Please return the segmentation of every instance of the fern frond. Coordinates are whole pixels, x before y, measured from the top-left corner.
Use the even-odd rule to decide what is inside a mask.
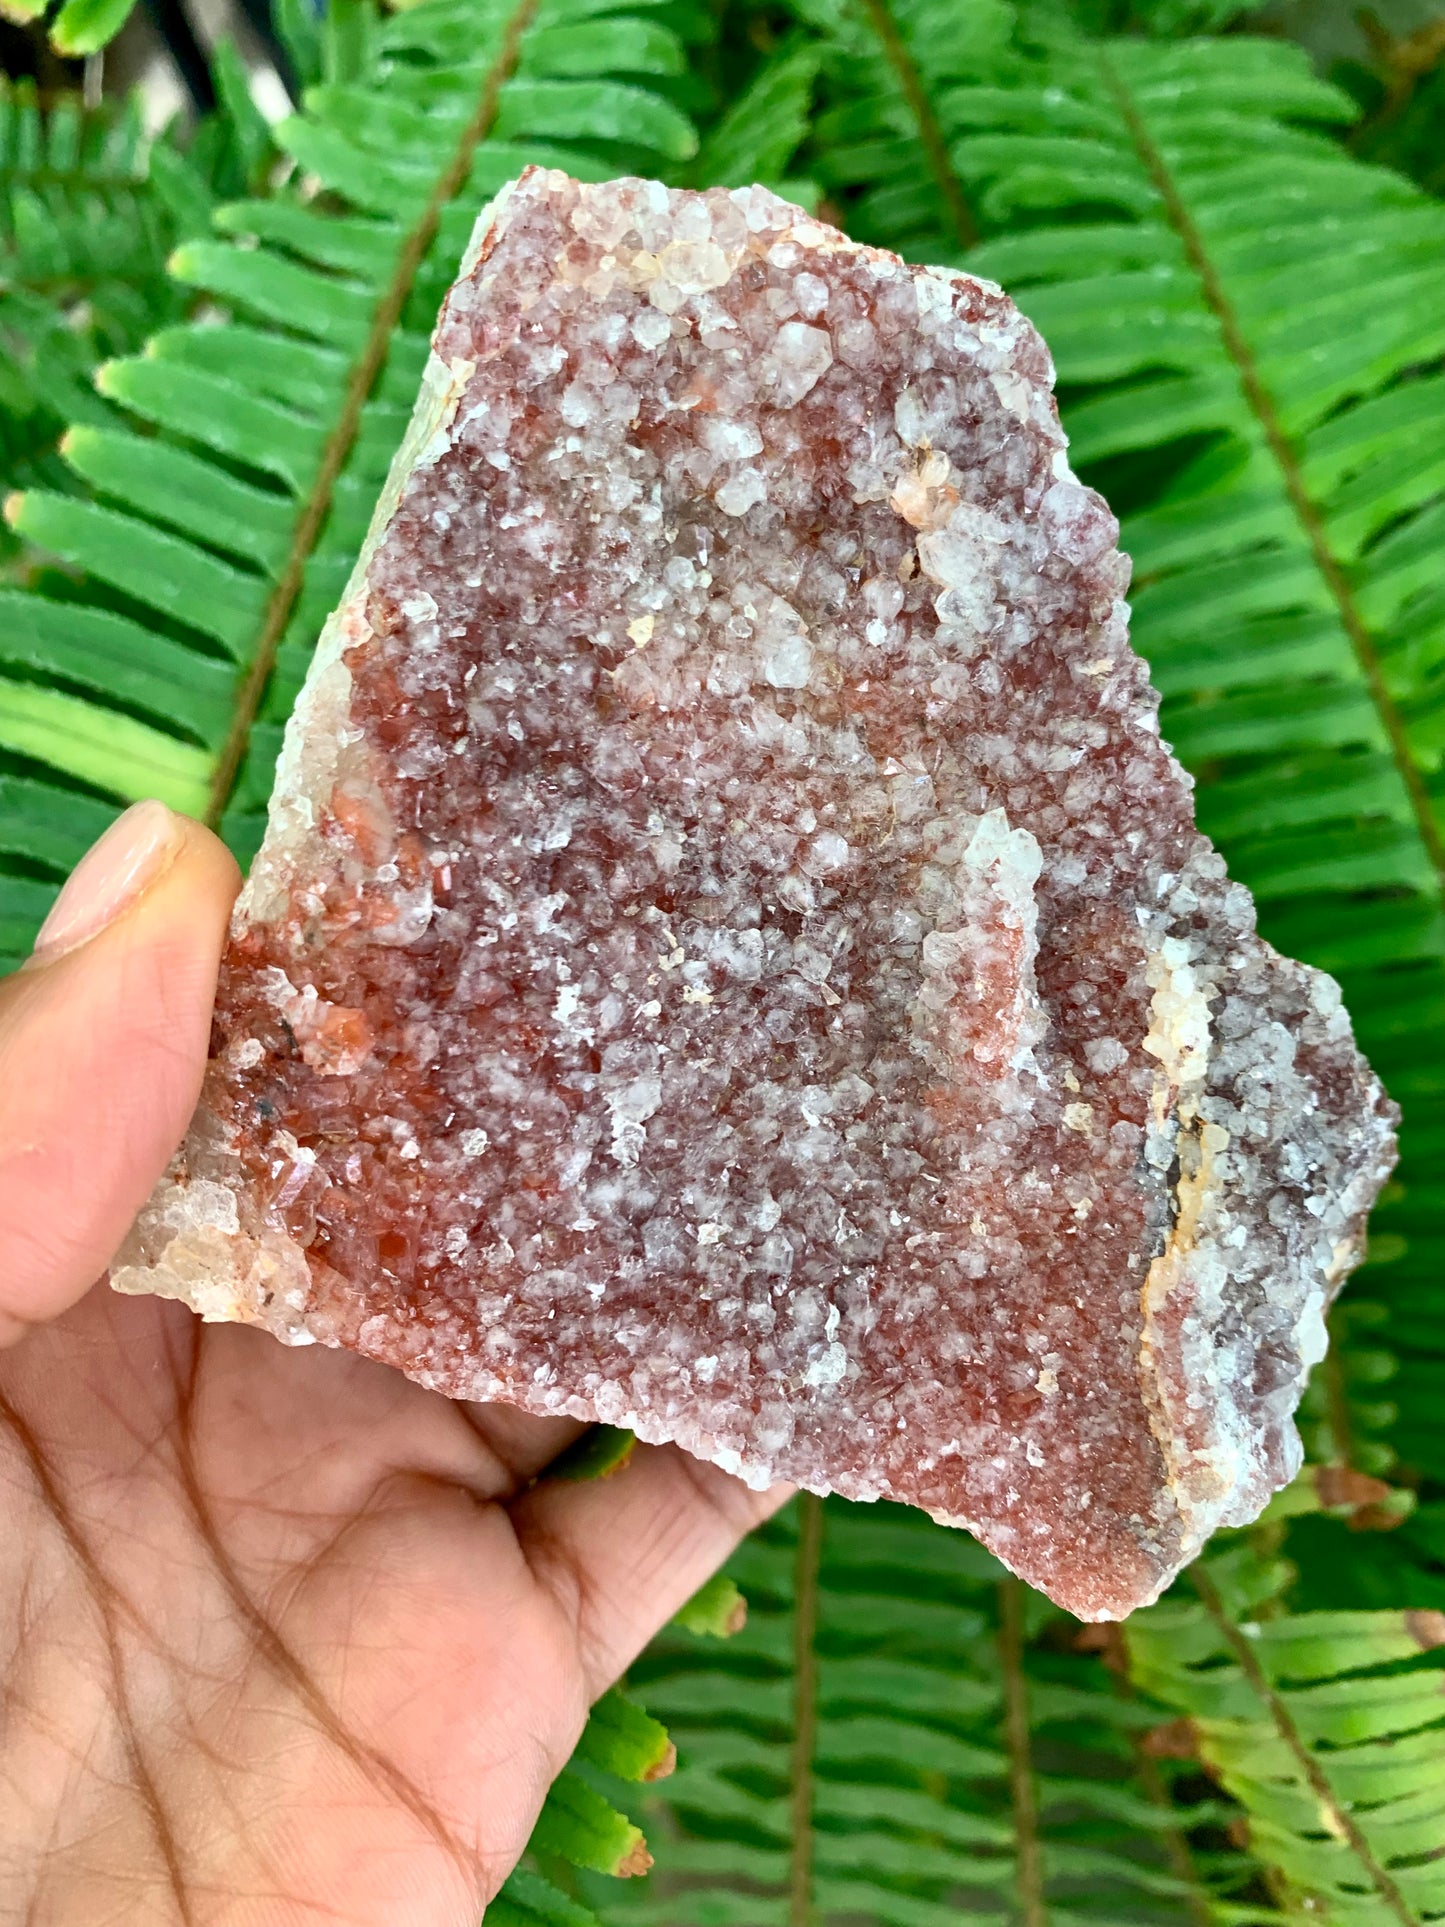
[[[119,114],[86,111],[77,97],[64,98],[42,113],[33,82],[0,82],[0,243],[6,252],[6,281],[37,288],[50,284],[83,289],[117,271],[129,277],[155,257],[137,200],[147,178],[147,146],[136,102],[129,102]]]
[[[817,31],[824,59],[822,105],[801,164],[820,181],[843,225],[860,240],[895,249],[909,258],[956,265],[980,237],[980,216],[951,150],[968,125],[971,87],[1007,77],[1018,64],[1011,48],[1013,14],[1003,0],[983,0],[963,8],[946,0],[805,0],[797,9]]]
[[[692,176],[698,185],[742,186],[757,182],[773,186],[793,200],[815,199],[817,190],[809,183],[786,179],[790,161],[808,133],[811,103],[823,52],[816,43],[806,41],[788,43],[761,65],[742,94],[711,129],[694,162]]]
[[[528,1856],[571,1880],[581,1868],[624,1879],[646,1872],[652,1861],[640,1830],[616,1808],[601,1787],[614,1777],[640,1784],[660,1779],[672,1770],[675,1753],[665,1729],[615,1689],[594,1705],[572,1761],[553,1784],[529,1843]],[[487,1920],[508,1927],[602,1927],[595,1913],[564,1892],[532,1866],[515,1869],[487,1909]]]
[[[1044,9],[1019,36],[1003,0],[792,0],[796,24],[707,131],[700,150],[685,111],[716,93],[687,49],[717,31],[712,8],[685,0],[431,0],[394,15],[281,0],[279,23],[309,94],[276,135],[291,172],[278,190],[243,108],[226,151],[234,199],[210,221],[215,178],[173,147],[6,96],[0,332],[23,348],[0,373],[0,434],[26,490],[8,509],[28,547],[26,581],[0,589],[0,967],[21,957],[59,879],[125,800],[152,793],[211,816],[244,858],[258,838],[280,732],[322,621],[339,597],[415,394],[432,320],[480,204],[531,160],[597,179],[624,171],[814,188],[858,238],[998,276],[1054,348],[1075,460],[1120,508],[1135,567],[1135,635],[1165,696],[1164,727],[1200,780],[1199,817],[1259,899],[1266,934],[1342,975],[1359,1035],[1407,1109],[1406,1160],[1302,1418],[1322,1466],[1445,1474],[1445,1052],[1445,576],[1445,209],[1342,146],[1354,107],[1278,41],[1087,38]],[[754,1539],[638,1664],[632,1682],[665,1727],[617,1694],[603,1699],[543,1813],[529,1858],[487,1909],[499,1927],[821,1927],[871,1921],[890,1927],[1262,1927],[1313,1918],[1366,1927],[1443,1919],[1445,1514],[1436,1487],[1363,1496],[1312,1468],[1249,1542],[1235,1541],[1118,1638],[1085,1635],[968,1540],[897,1509],[803,1500]],[[65,33],[101,35],[127,0],[66,0]],[[594,1433],[565,1471],[594,1477],[626,1455],[626,1436]],[[617,1886],[649,1852],[609,1787],[634,1781],[658,1872]],[[1225,1],[1162,0],[1141,24],[1221,17]],[[1284,1611],[1292,1568],[1262,1552],[1286,1532],[1305,1600],[1330,1610]]]
[[[486,1917],[493,1927],[602,1927],[595,1913],[566,1896],[550,1883],[533,1872],[519,1868],[512,1873],[487,1908]]]
[[[313,89],[305,111],[275,131],[305,182],[276,200],[242,202],[219,215],[222,237],[183,244],[170,263],[177,283],[221,304],[229,320],[164,329],[141,358],[107,363],[98,386],[136,426],[84,428],[66,442],[72,468],[94,491],[87,501],[34,489],[10,504],[11,526],[82,579],[81,599],[38,591],[30,629],[46,633],[44,671],[59,689],[0,693],[0,748],[119,802],[151,792],[202,810],[247,857],[257,840],[279,734],[314,638],[346,579],[416,390],[432,321],[480,205],[528,162],[542,161],[590,178],[681,165],[697,147],[693,128],[657,86],[683,64],[678,40],[655,14],[589,0],[430,0],[379,25],[360,74]],[[100,612],[133,635],[135,663],[97,641]],[[66,717],[31,715],[41,694]],[[29,876],[23,898],[32,913],[39,901]],[[49,871],[46,857],[22,852],[34,870]]]
[[[0,81],[0,484],[7,488],[34,482],[65,487],[64,466],[54,460],[55,443],[68,421],[103,421],[108,413],[89,387],[90,371],[103,356],[135,350],[148,333],[182,311],[184,296],[165,276],[164,261],[180,230],[173,196],[159,192],[151,168],[157,150],[146,140],[134,102],[120,110],[86,111],[76,98],[63,98],[42,112],[32,83]],[[176,150],[167,148],[165,160],[204,221],[209,205],[204,182]]]
[[[1342,977],[1361,1041],[1408,1112],[1400,1190],[1377,1219],[1394,1257],[1368,1285],[1387,1308],[1409,1304],[1409,1330],[1391,1314],[1390,1339],[1439,1363],[1445,1350],[1438,1184],[1411,1145],[1445,1115],[1442,750],[1445,632],[1438,559],[1445,518],[1439,359],[1445,351],[1445,211],[1401,178],[1356,162],[1329,136],[1353,111],[1288,45],[1237,38],[1167,44],[1062,38],[1029,86],[980,93],[976,131],[954,149],[988,219],[1026,225],[979,248],[971,264],[1004,280],[1047,337],[1056,360],[1075,461],[1124,507],[1123,543],[1135,559],[1134,636],[1164,694],[1163,729],[1200,780],[1198,815],[1258,899],[1266,935]],[[1351,1419],[1354,1385],[1339,1388],[1320,1444],[1338,1457],[1379,1427]],[[1402,1404],[1397,1447],[1421,1467],[1445,1471],[1444,1442]]]
[[[1437,1612],[1317,1612],[1278,1617],[1272,1575],[1245,1553],[1201,1561],[1190,1574],[1196,1598],[1172,1600],[1132,1618],[1125,1630],[1132,1676],[1139,1686],[1189,1721],[1200,1758],[1247,1813],[1252,1848],[1309,1914],[1354,1927],[1416,1927],[1445,1913],[1445,1868],[1438,1849],[1445,1836],[1445,1700],[1440,1648],[1445,1647],[1445,1616]]]
[[[728,1638],[742,1631],[747,1619],[747,1603],[736,1582],[727,1574],[720,1573],[698,1590],[675,1617],[675,1624],[684,1631],[700,1636]]]
[[[939,1922],[1143,1921],[1188,1927],[1229,1918],[1228,1889],[1241,1880],[1238,1860],[1191,1850],[1185,1835],[1221,1809],[1170,1800],[1160,1777],[1151,1793],[1139,1768],[1138,1738],[1167,1716],[1156,1701],[1124,1693],[1095,1658],[1075,1651],[1070,1620],[1013,1580],[970,1539],[894,1506],[862,1507],[805,1499],[744,1546],[729,1569],[749,1598],[748,1626],[727,1645],[701,1644],[675,1630],[651,1649],[632,1676],[677,1743],[678,1771],[648,1803],[647,1828],[658,1863],[648,1884],[611,1901],[610,1916],[668,1927],[784,1927],[806,1920],[870,1920],[898,1927],[938,1927]]]
[[[100,52],[116,37],[134,10],[136,0],[65,0],[52,12],[51,0],[6,0],[5,13],[14,21],[27,23],[51,14],[48,25],[50,43],[56,54],[73,60]],[[282,39],[289,44],[296,35],[296,23],[289,17],[282,25]],[[289,15],[291,9],[287,7],[281,10]]]

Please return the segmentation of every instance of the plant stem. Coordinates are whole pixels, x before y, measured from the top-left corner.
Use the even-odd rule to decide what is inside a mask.
[[[1377,644],[1365,621],[1346,572],[1330,548],[1321,512],[1306,490],[1301,466],[1219,273],[1168,166],[1122,80],[1105,52],[1099,51],[1101,67],[1124,122],[1199,281],[1204,298],[1219,326],[1221,339],[1281,476],[1316,566],[1330,594],[1389,743],[1441,896],[1445,896],[1445,844],[1422,772],[1411,749],[1404,720],[1386,682]]]
[[[823,1501],[811,1494],[801,1493],[797,1501],[798,1535],[795,1563],[793,1630],[794,1660],[794,1714],[791,1759],[791,1850],[789,1888],[789,1927],[812,1927],[813,1828],[813,1767],[817,1714],[817,1665],[816,1642],[820,1564],[824,1519]]]
[[[1216,1628],[1267,1712],[1282,1743],[1292,1756],[1316,1800],[1326,1828],[1336,1839],[1348,1845],[1391,1916],[1405,1927],[1422,1927],[1390,1873],[1380,1863],[1349,1808],[1339,1800],[1317,1756],[1307,1747],[1286,1703],[1269,1680],[1252,1645],[1227,1612],[1217,1588],[1202,1563],[1197,1561],[1187,1574]]]
[[[952,163],[947,139],[918,68],[884,0],[863,0],[864,8],[896,76],[908,104],[918,124],[919,136],[930,170],[944,202],[950,223],[962,249],[969,250],[980,240],[979,228]]]
[[[1185,1904],[1192,1927],[1214,1927],[1208,1894],[1201,1883],[1185,1829],[1177,1823],[1178,1810],[1158,1763],[1144,1747],[1141,1736],[1134,1743],[1135,1764],[1145,1795],[1153,1805],[1171,1818],[1162,1830],[1163,1843],[1171,1871],[1184,1889]],[[1122,1697],[1137,1704],[1137,1695],[1127,1677],[1117,1683]]]
[[[1016,1881],[1021,1927],[1047,1927],[1048,1918],[1045,1900],[1036,1793],[1031,1754],[1027,1682],[1024,1670],[1023,1602],[1025,1589],[1021,1581],[1011,1578],[1000,1582],[998,1646],[1001,1658],[1005,1701],[1005,1722],[1016,1845]]]
[[[1406,36],[1393,37],[1370,10],[1363,10],[1357,16],[1373,48],[1391,74],[1384,98],[1372,112],[1361,117],[1351,130],[1345,143],[1352,153],[1366,153],[1373,138],[1388,129],[1402,115],[1423,82],[1445,59],[1445,18],[1435,18]]]
[[[244,758],[279,647],[304,582],[305,570],[329,514],[335,486],[355,443],[367,401],[381,372],[418,272],[437,235],[444,210],[466,184],[477,149],[495,122],[501,89],[517,64],[522,40],[538,0],[522,0],[508,21],[495,59],[485,77],[474,112],[415,224],[405,236],[390,278],[377,303],[367,337],[346,384],[340,416],[327,439],[315,477],[299,512],[285,562],[268,601],[251,665],[241,685],[233,720],[221,749],[213,777],[206,821],[218,826]]]

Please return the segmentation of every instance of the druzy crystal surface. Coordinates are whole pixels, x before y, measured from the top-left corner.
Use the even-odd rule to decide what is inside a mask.
[[[264,845],[233,925],[204,1097],[186,1146],[134,1232],[113,1282],[387,1361],[442,1392],[621,1424],[764,1482],[902,1499],[976,1531],[1012,1568],[1085,1617],[1115,1616],[1152,1597],[1215,1525],[1248,1519],[1298,1463],[1291,1413],[1392,1152],[1390,1107],[1356,1051],[1335,985],[1257,938],[1251,901],[1193,825],[1189,784],[1161,742],[1144,665],[1129,651],[1115,520],[1068,469],[1044,344],[996,287],[858,246],[761,189],[677,193],[637,179],[592,186],[533,170],[489,209],[442,313],[416,419],[290,728]]]

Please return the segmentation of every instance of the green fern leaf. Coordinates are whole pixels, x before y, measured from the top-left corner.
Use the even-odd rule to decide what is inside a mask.
[[[696,159],[692,176],[699,185],[741,186],[757,182],[778,186],[783,183],[791,160],[807,134],[811,101],[823,53],[818,45],[805,42],[784,46],[756,72],[745,90],[714,126]],[[796,183],[785,190],[792,198],[799,199]]]
[[[203,752],[145,724],[118,713],[106,711],[61,691],[0,677],[0,748],[96,787],[124,788],[136,795],[155,796],[176,809],[193,814],[205,804],[208,759]],[[28,891],[25,898],[43,913],[43,905]],[[12,879],[6,878],[7,897]]]
[[[809,0],[798,9],[819,32],[824,61],[823,105],[802,161],[842,212],[844,226],[860,240],[894,248],[911,258],[956,264],[979,237],[979,215],[952,155],[952,145],[966,126],[967,87],[1008,75],[1016,63],[1009,45],[1013,22],[1011,10],[1000,0],[959,7],[946,0]]]
[[[111,815],[103,804],[70,791],[12,776],[0,776],[0,852],[67,872],[102,831]]]
[[[1051,339],[1075,458],[1120,507],[1136,569],[1135,630],[1165,697],[1164,727],[1200,778],[1200,817],[1257,895],[1268,935],[1342,974],[1360,1035],[1407,1108],[1406,1164],[1302,1416],[1318,1459],[1445,1474],[1445,1314],[1442,820],[1445,750],[1443,211],[1404,180],[1355,161],[1339,144],[1353,107],[1277,41],[1088,40],[1044,12],[1019,37],[999,0],[796,0],[797,27],[698,143],[679,105],[708,97],[686,51],[714,31],[703,8],[631,0],[431,0],[386,19],[349,0],[316,22],[283,4],[280,25],[310,92],[276,137],[295,172],[276,194],[238,116],[234,201],[202,236],[206,180],[168,147],[145,159],[135,129],[0,101],[0,146],[15,172],[0,241],[34,276],[0,294],[0,325],[35,346],[0,374],[0,431],[48,388],[75,425],[20,459],[27,492],[9,511],[29,546],[26,584],[0,591],[0,967],[20,959],[60,877],[124,800],[153,793],[211,815],[244,859],[258,840],[278,739],[322,620],[339,597],[412,403],[434,313],[482,200],[531,160],[592,177],[673,169],[694,180],[806,173],[860,238],[1001,277]],[[1352,1535],[1348,1561],[1314,1473],[1281,1501],[1255,1541],[1212,1552],[1197,1585],[1130,1623],[1128,1682],[967,1538],[896,1510],[804,1501],[749,1544],[639,1663],[633,1681],[668,1728],[615,1694],[600,1703],[538,1826],[535,1871],[514,1873],[487,1912],[504,1927],[844,1923],[1247,1927],[1310,1917],[1375,1927],[1442,1916],[1438,1611],[1445,1598],[1445,1511],[1435,1486],[1381,1508],[1396,1532]],[[83,207],[133,205],[153,270],[183,236],[158,316],[127,295],[130,246],[93,217],[53,219],[54,171],[81,170]],[[659,1873],[618,1887],[599,1875],[643,1866],[642,1833],[604,1792],[606,1772],[651,1782],[676,1741],[678,1772],[641,1796]],[[104,321],[66,361],[49,280],[83,283]],[[1287,1530],[1305,1593],[1349,1609],[1283,1613],[1292,1568],[1268,1553]],[[111,0],[67,0],[73,31],[99,32]],[[146,329],[206,302],[206,324],[163,326],[141,358],[127,358]],[[590,1477],[626,1442],[601,1436],[578,1459]]]
[[[230,207],[217,224],[230,239],[195,238],[174,253],[174,279],[224,306],[227,322],[165,329],[143,357],[108,361],[96,377],[101,396],[138,426],[129,431],[103,409],[67,438],[68,490],[88,483],[96,499],[35,488],[11,505],[10,522],[38,552],[61,558],[83,581],[82,600],[41,590],[22,632],[33,640],[22,666],[58,681],[53,692],[7,683],[0,692],[0,740],[36,778],[45,767],[119,803],[150,792],[204,811],[246,856],[256,841],[278,735],[312,641],[349,571],[414,397],[433,316],[485,195],[534,159],[594,177],[685,162],[697,149],[692,125],[649,82],[683,68],[682,44],[659,17],[582,0],[428,0],[327,53],[332,77],[311,91],[305,111],[275,130],[282,149],[342,208],[323,216],[297,192]],[[29,869],[22,894],[29,915],[44,905]]]
[[[552,1785],[529,1842],[528,1856],[571,1880],[583,1869],[615,1879],[627,1879],[646,1872],[652,1863],[642,1831],[616,1807],[604,1789],[609,1777],[643,1784],[663,1779],[673,1770],[676,1754],[666,1729],[615,1688],[593,1706],[571,1762]],[[489,1919],[501,1904],[503,1919],[516,1918],[520,1927],[530,1927],[535,1917],[562,1927],[598,1927],[593,1915],[559,1893],[553,1884],[524,1869],[513,1875],[489,1910]]]
[[[693,1635],[727,1639],[742,1631],[747,1619],[746,1599],[730,1575],[720,1573],[701,1587],[675,1616],[675,1625]]]
[[[574,1866],[593,1869],[606,1875],[625,1877],[646,1871],[650,1862],[642,1832],[571,1768],[565,1768],[555,1781],[545,1801],[529,1843],[532,1852],[559,1857]]]
[[[648,1782],[667,1777],[675,1763],[675,1750],[664,1727],[623,1695],[613,1689],[593,1707],[576,1756],[603,1771],[637,1782]]]
[[[678,1927],[771,1927],[832,1918],[929,1927],[947,1921],[1142,1920],[1182,1924],[1225,1919],[1241,1864],[1190,1848],[1188,1830],[1219,1818],[1218,1804],[1173,1801],[1161,1768],[1146,1787],[1138,1741],[1167,1715],[1157,1701],[1127,1694],[1095,1658],[1076,1652],[1069,1619],[1011,1579],[974,1541],[894,1506],[862,1507],[805,1499],[746,1544],[728,1569],[751,1602],[747,1628],[724,1645],[671,1631],[639,1662],[633,1676],[677,1743],[679,1768],[648,1800],[647,1826],[658,1864],[647,1884],[593,1902],[615,1919]]]
[[[1215,1558],[1196,1565],[1191,1576],[1196,1599],[1173,1601],[1134,1616],[1126,1630],[1131,1674],[1139,1686],[1189,1720],[1201,1760],[1247,1812],[1252,1846],[1314,1917],[1371,1927],[1417,1927],[1445,1911],[1445,1873],[1438,1851],[1445,1834],[1445,1704],[1439,1649],[1445,1645],[1445,1618],[1438,1612],[1320,1612],[1278,1617],[1267,1572]]]
[[[623,1467],[629,1460],[637,1442],[634,1434],[624,1428],[598,1424],[590,1427],[548,1467],[548,1478],[573,1482],[583,1482],[606,1477]]]
[[[570,1899],[535,1873],[519,1868],[512,1873],[486,1910],[486,1917],[493,1927],[600,1927],[597,1916],[587,1908]]]

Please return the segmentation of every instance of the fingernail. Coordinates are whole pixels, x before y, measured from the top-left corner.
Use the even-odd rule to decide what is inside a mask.
[[[50,962],[93,938],[139,898],[171,862],[181,842],[181,823],[162,802],[143,801],[128,808],[90,849],[69,877],[36,938],[31,961]]]

